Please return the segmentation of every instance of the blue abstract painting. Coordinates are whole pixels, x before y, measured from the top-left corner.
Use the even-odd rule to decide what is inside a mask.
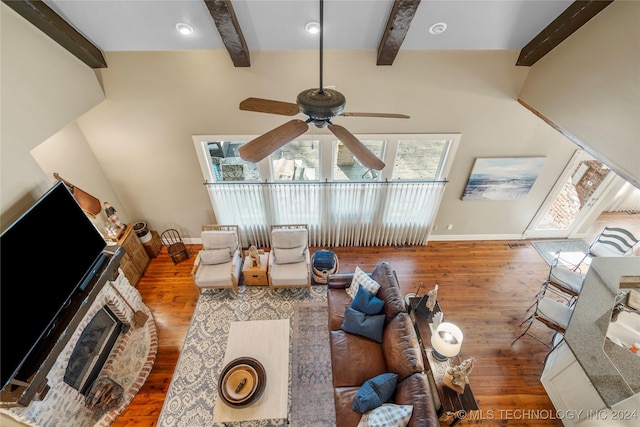
[[[524,198],[530,191],[544,165],[545,157],[516,157],[512,158],[477,158],[462,196],[462,200],[516,200]]]

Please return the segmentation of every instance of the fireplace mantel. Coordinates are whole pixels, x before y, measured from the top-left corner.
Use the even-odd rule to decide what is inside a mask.
[[[154,364],[157,350],[157,333],[154,320],[148,307],[144,304],[138,291],[131,285],[122,271],[118,269],[118,276],[104,286],[80,322],[47,376],[50,389],[42,400],[34,400],[26,407],[1,408],[1,412],[20,422],[33,426],[65,425],[69,427],[108,426],[121,414],[143,385]],[[96,314],[106,306],[124,323],[131,326],[120,334],[107,359],[96,381],[113,383],[122,387],[122,395],[115,407],[110,406],[108,410],[91,404],[90,399],[63,381],[70,357],[83,331]],[[140,311],[148,316],[144,324],[135,323],[140,319],[135,313]]]

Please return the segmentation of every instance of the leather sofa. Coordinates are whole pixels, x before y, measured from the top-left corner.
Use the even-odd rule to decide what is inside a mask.
[[[345,308],[353,302],[346,290],[351,284],[353,273],[339,273],[329,275],[327,279],[328,291],[328,321],[336,418],[336,427],[356,427],[363,415],[351,409],[354,399],[362,384],[373,377],[386,373],[398,374],[396,390],[391,403],[403,405],[413,405],[413,411],[408,426],[413,427],[439,426],[438,416],[427,376],[424,372],[424,364],[421,348],[412,322],[408,314],[395,272],[388,263],[382,262],[368,275],[381,285],[376,296],[384,301],[383,311],[385,318],[381,344],[369,338],[347,332],[341,329],[345,313]]]

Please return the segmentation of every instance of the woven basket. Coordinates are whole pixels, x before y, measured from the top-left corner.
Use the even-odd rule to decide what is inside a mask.
[[[312,263],[313,279],[315,283],[321,283],[326,284],[328,280],[328,275],[338,272],[339,266],[338,256],[334,254],[334,268],[329,270],[320,270],[313,266],[313,258]]]

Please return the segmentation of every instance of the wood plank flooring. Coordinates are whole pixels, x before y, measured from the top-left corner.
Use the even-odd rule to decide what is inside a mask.
[[[477,365],[471,375],[471,384],[480,408],[482,419],[466,419],[458,425],[508,426],[562,426],[546,393],[539,380],[548,348],[527,335],[511,346],[512,340],[522,332],[519,325],[548,271],[547,264],[528,241],[518,241],[525,246],[510,248],[507,241],[461,241],[457,242],[430,242],[427,246],[409,247],[351,247],[333,248],[340,260],[340,272],[352,272],[357,265],[369,272],[380,262],[387,261],[396,271],[404,294],[416,291],[423,282],[421,293],[430,290],[436,282],[440,285],[438,297],[446,319],[458,325],[465,333],[461,358],[474,357]],[[156,426],[199,294],[190,276],[193,258],[173,265],[164,248],[160,255],[151,261],[137,287],[153,314],[158,328],[159,346],[155,365],[143,387],[122,415],[113,423],[113,427]],[[616,214],[610,218],[600,220],[593,226],[593,236],[606,224],[631,222],[637,230],[640,226],[640,215]],[[533,326],[532,332],[549,341],[553,334],[543,327]],[[195,255],[200,245],[193,245],[189,247]]]

